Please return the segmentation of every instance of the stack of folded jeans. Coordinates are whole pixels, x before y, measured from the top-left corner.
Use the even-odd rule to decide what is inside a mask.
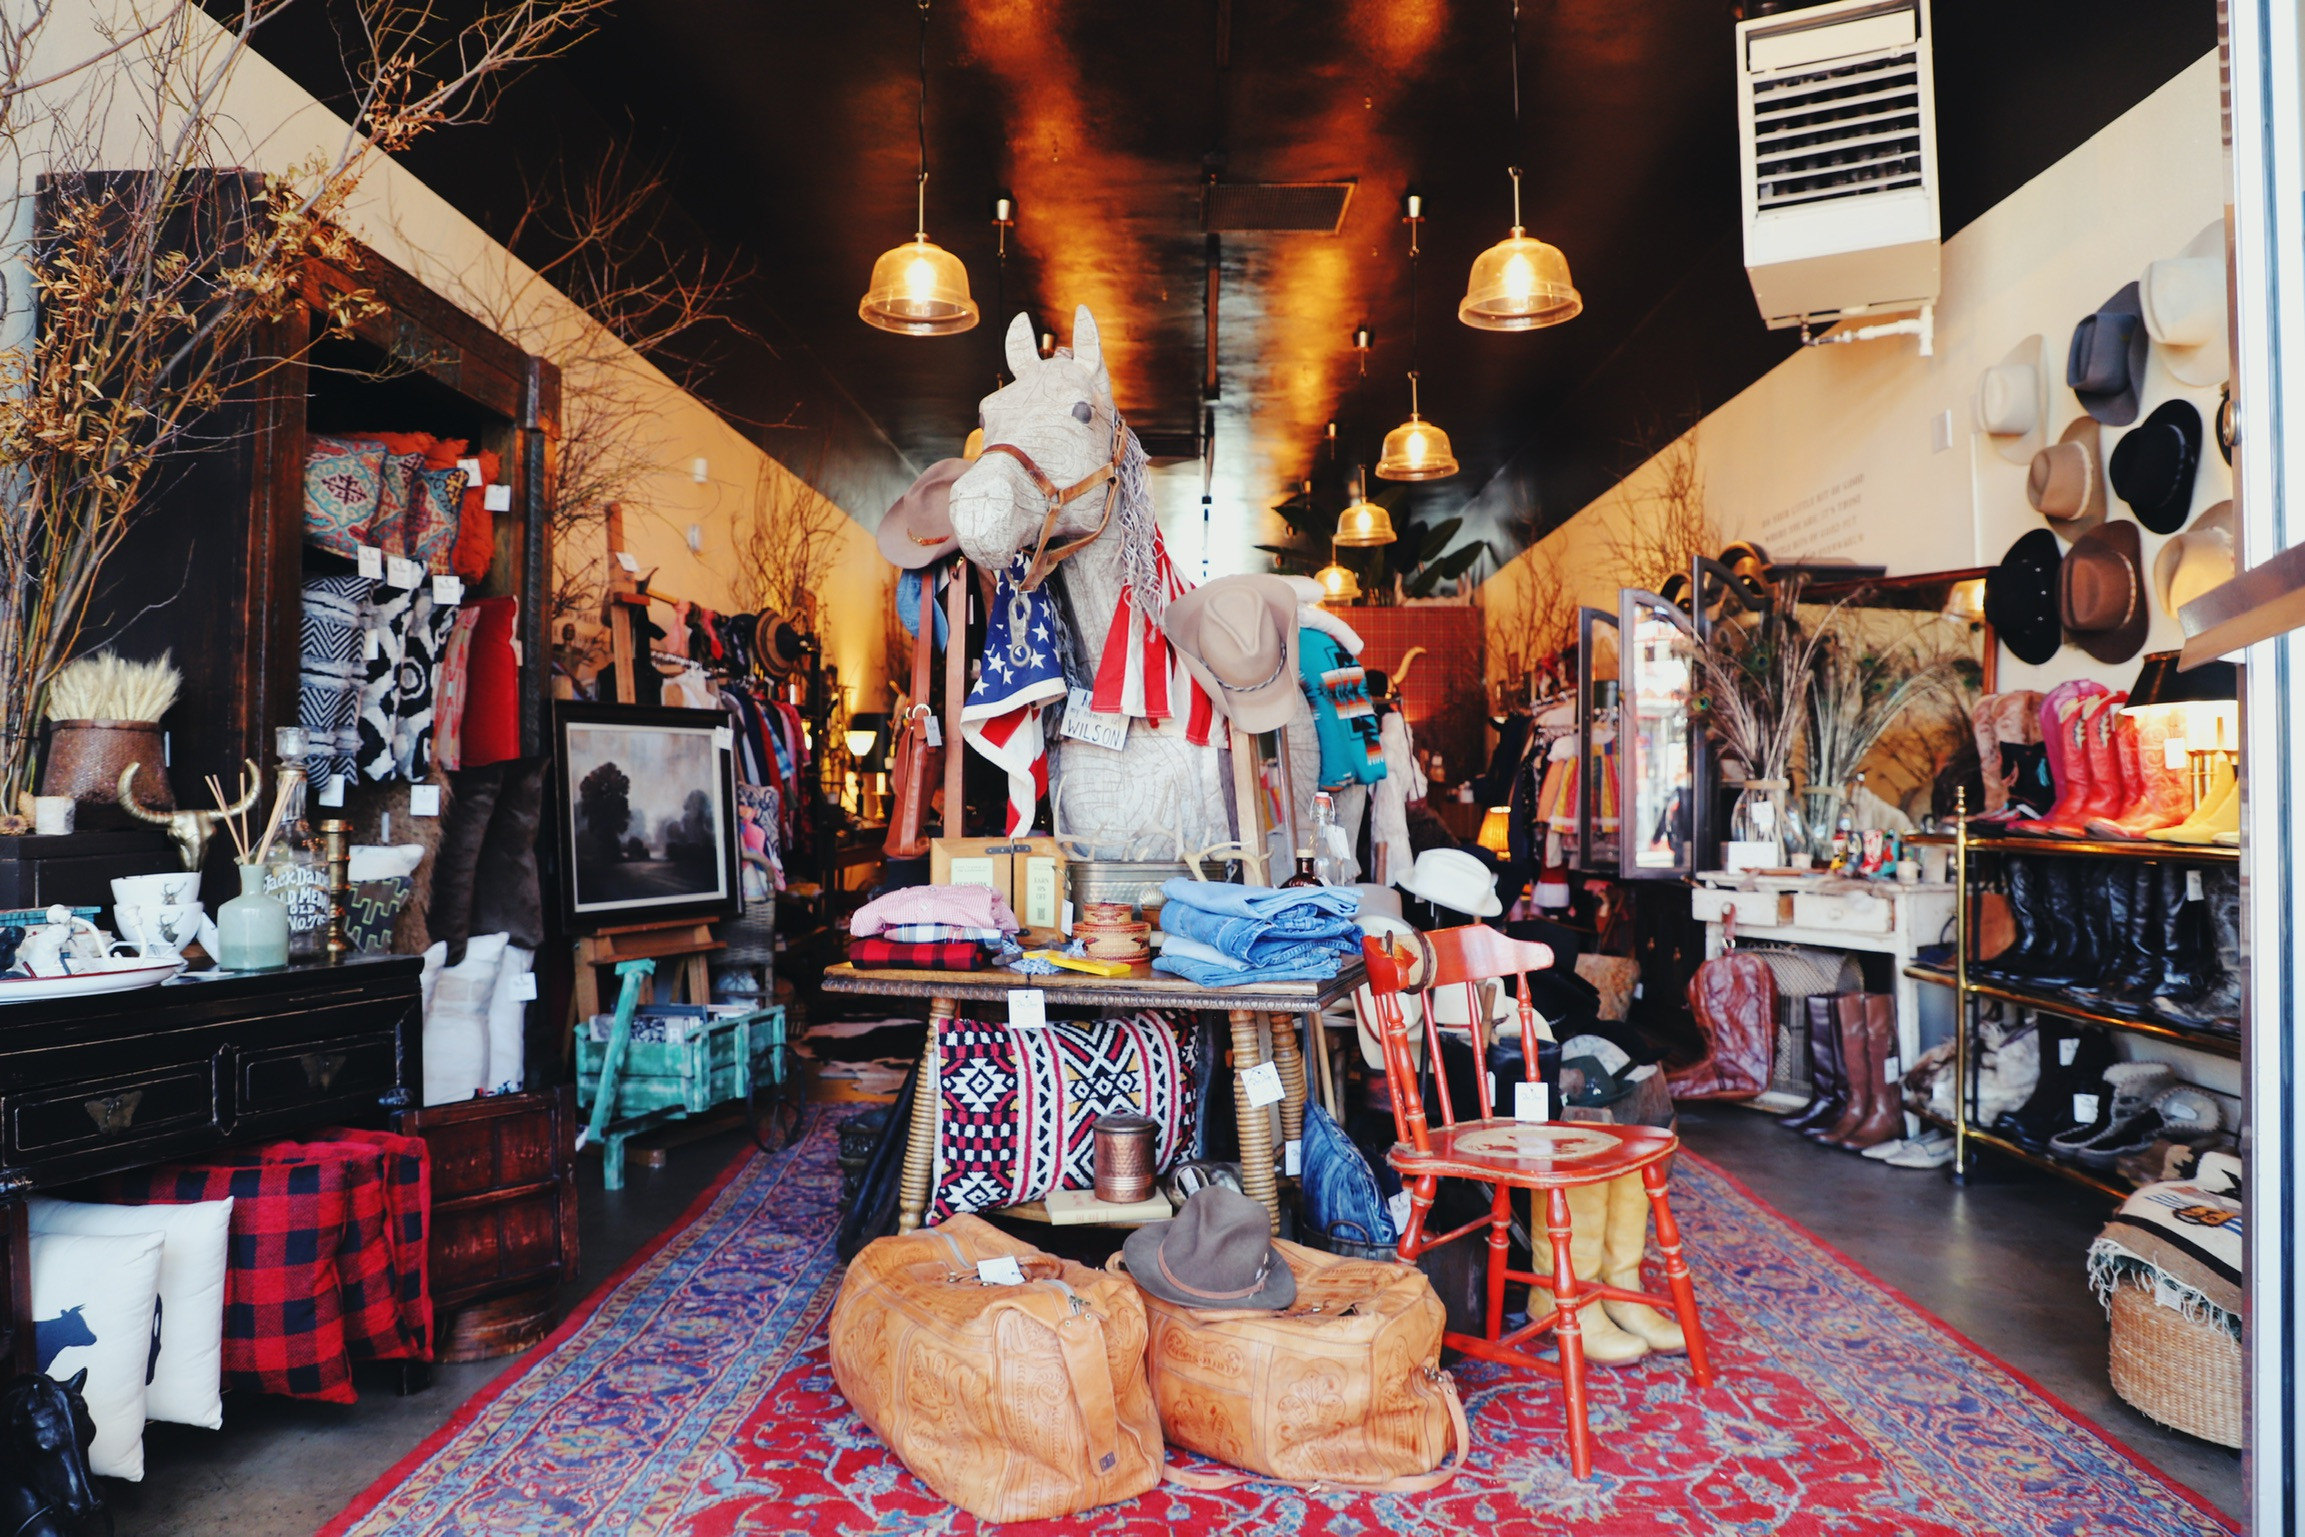
[[[1359,893],[1349,886],[1276,888],[1176,879],[1165,883],[1161,922],[1165,939],[1152,968],[1207,987],[1287,980],[1324,980],[1335,977],[1344,958],[1359,954],[1362,934],[1358,921]]]

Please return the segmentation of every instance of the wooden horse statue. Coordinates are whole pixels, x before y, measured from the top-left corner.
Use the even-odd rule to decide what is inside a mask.
[[[93,1485],[86,1455],[96,1432],[82,1396],[87,1374],[84,1370],[61,1382],[36,1372],[19,1374],[0,1387],[0,1532],[15,1537],[85,1537],[95,1517],[102,1514],[106,1531],[111,1531],[111,1519]]]
[[[1079,669],[1121,664],[1108,650],[1159,619],[1170,596],[1185,590],[1160,549],[1143,449],[1117,411],[1095,320],[1085,306],[1077,308],[1070,347],[1045,360],[1038,353],[1029,317],[1016,315],[1005,339],[1006,360],[1014,381],[981,402],[985,452],[950,488],[950,513],[962,553],[982,571],[1005,572],[1023,556],[1026,585],[1050,584],[1070,631]],[[1061,833],[1093,847],[1100,857],[1172,858],[1179,844],[1194,852],[1231,839],[1226,813],[1228,793],[1215,747],[1225,739],[1220,719],[1208,747],[1189,742],[1185,674],[1175,667],[1168,719],[1132,719],[1120,748],[1059,737],[1055,707],[1046,721],[1051,796]],[[1300,705],[1302,729],[1289,729],[1299,825],[1307,826],[1319,763],[1309,707]],[[1125,595],[1132,615],[1117,626]]]

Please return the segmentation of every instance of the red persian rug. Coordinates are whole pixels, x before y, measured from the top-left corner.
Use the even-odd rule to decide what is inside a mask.
[[[1591,1417],[1600,1450],[1593,1479],[1570,1479],[1556,1384],[1471,1362],[1457,1369],[1474,1430],[1470,1465],[1440,1491],[1408,1498],[1312,1493],[1265,1482],[1212,1494],[1166,1486],[1127,1504],[999,1531],[1149,1537],[1231,1534],[1680,1537],[1709,1533],[2166,1537],[2232,1530],[2213,1510],[1692,1156],[1676,1172],[1676,1205],[1692,1248],[1721,1382],[1700,1392],[1677,1357],[1592,1372]],[[964,1534],[989,1529],[935,1497],[849,1412],[828,1371],[823,1328],[841,1275],[832,1247],[838,1189],[833,1120],[819,1116],[795,1149],[740,1162],[668,1236],[333,1522],[321,1537],[444,1537],[478,1532],[733,1537],[737,1534]]]

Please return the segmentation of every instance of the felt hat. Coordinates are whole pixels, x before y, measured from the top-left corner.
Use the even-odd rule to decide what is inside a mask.
[[[950,493],[953,482],[970,467],[966,458],[948,458],[933,463],[887,511],[875,535],[882,556],[901,569],[916,570],[929,566],[957,549],[957,536],[950,519]]]
[[[1169,601],[1161,625],[1187,669],[1221,713],[1244,730],[1261,735],[1295,719],[1303,698],[1298,681],[1297,593],[1284,578],[1269,575],[1247,574],[1221,577]]]
[[[1210,1184],[1193,1193],[1173,1220],[1140,1226],[1123,1244],[1127,1273],[1141,1289],[1174,1304],[1193,1309],[1283,1309],[1296,1299],[1296,1282],[1284,1256],[1271,1242],[1270,1214],[1260,1202],[1222,1185]]]
[[[2027,464],[2044,444],[2050,404],[2050,386],[2046,341],[2036,333],[2019,342],[2001,361],[1985,369],[1980,378],[1975,400],[1976,423],[2003,459]]]
[[[2127,520],[2113,520],[2084,535],[2065,556],[2058,573],[2059,618],[2069,640],[2099,661],[2114,665],[2129,660],[2140,651],[2151,619],[2145,593],[2139,526]]]
[[[1573,1037],[1561,1047],[1560,1084],[1561,1103],[1564,1107],[1604,1108],[1631,1096],[1636,1085],[1630,1079],[1635,1067],[1629,1055],[1616,1043],[1598,1035],[1586,1034]]]
[[[2139,284],[2129,283],[2076,325],[2069,343],[2066,380],[2090,415],[2108,426],[2126,426],[2135,420],[2151,342],[2142,320]]]
[[[2237,572],[2233,522],[2233,504],[2229,499],[2205,510],[2187,529],[2167,541],[2157,555],[2154,568],[2155,585],[2160,607],[2173,618],[2184,605],[2211,589],[2233,579]]]
[[[1496,915],[1502,911],[1494,872],[1474,856],[1456,848],[1428,849],[1417,855],[1409,876],[1399,884],[1409,893],[1436,905],[1477,918]]]
[[[2102,522],[2106,511],[2106,477],[2101,448],[2100,425],[2093,417],[2085,415],[2070,422],[2055,444],[2042,447],[2031,458],[2026,492],[2029,503],[2049,521],[2053,529],[2068,541]]]
[[[1986,579],[1984,612],[1999,641],[2021,660],[2037,666],[2048,661],[2062,644],[2058,605],[2058,571],[2064,555],[2055,535],[2043,527],[2021,535]]]
[[[2224,223],[2221,218],[2208,224],[2177,256],[2149,263],[2140,282],[2141,313],[2146,329],[2172,376],[2184,384],[2204,387],[2224,383],[2229,377],[2228,310]]]
[[[762,614],[756,626],[755,654],[761,669],[773,678],[787,678],[805,659],[805,649],[801,633],[790,621],[778,616]]]
[[[2198,408],[2189,399],[2166,400],[2116,443],[2108,462],[2108,480],[2113,490],[2130,506],[2140,524],[2157,534],[2172,534],[2183,526],[2191,511],[2204,436],[2204,424]]]

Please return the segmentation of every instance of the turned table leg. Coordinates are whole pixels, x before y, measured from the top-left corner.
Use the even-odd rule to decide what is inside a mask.
[[[1285,1096],[1280,1107],[1283,1143],[1301,1141],[1307,1092],[1307,1074],[1298,1034],[1302,1021],[1294,1015],[1276,1014],[1269,1016],[1274,1062],[1279,1071]]]
[[[1239,1151],[1244,1192],[1267,1207],[1275,1232],[1279,1225],[1279,1195],[1274,1169],[1274,1151],[1270,1119],[1264,1107],[1251,1107],[1245,1080],[1247,1071],[1263,1062],[1259,1033],[1259,1017],[1257,1011],[1237,1009],[1228,1012],[1232,1035],[1234,1081]]]
[[[931,1002],[928,1032],[917,1078],[901,1182],[898,1232],[908,1232],[920,1228],[928,1205],[934,1168],[941,1098],[939,1037],[942,1026],[956,1015],[955,1000],[938,997]]]

